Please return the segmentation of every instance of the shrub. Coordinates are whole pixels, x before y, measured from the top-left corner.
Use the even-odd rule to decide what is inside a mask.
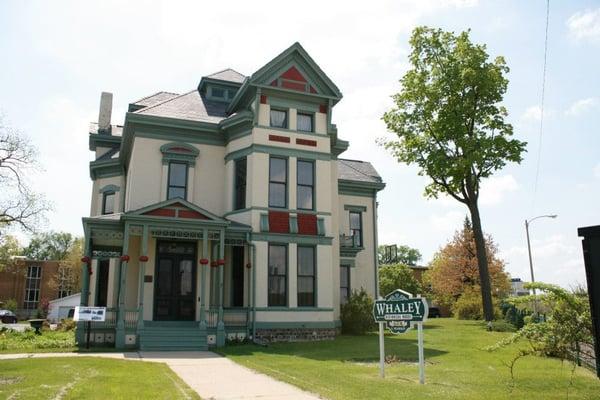
[[[499,320],[495,321],[492,321],[491,325],[491,331],[502,332],[515,332],[517,329],[514,325],[510,323],[503,320]]]
[[[63,331],[71,331],[75,329],[76,327],[76,322],[69,318],[67,319],[62,319],[58,325],[56,330]]]
[[[17,309],[17,303],[15,299],[9,299],[4,302],[3,308],[11,311],[14,313],[16,313]]]
[[[362,335],[375,328],[375,324],[373,316],[373,309],[374,301],[362,287],[360,291],[353,291],[350,296],[347,303],[342,306],[341,311],[342,332],[348,334]]]
[[[481,294],[477,286],[472,288],[467,288],[454,304],[452,308],[452,312],[456,318],[464,320],[479,320],[483,319],[483,311]],[[501,312],[498,306],[494,303],[494,318],[499,319],[501,315]]]

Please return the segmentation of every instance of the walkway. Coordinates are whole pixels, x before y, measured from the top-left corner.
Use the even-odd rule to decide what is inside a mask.
[[[279,381],[241,366],[226,358],[211,352],[137,352],[115,353],[43,353],[21,354],[0,354],[0,360],[24,358],[63,357],[99,357],[159,362],[165,363],[204,399],[217,399],[230,400],[241,399],[246,400],[250,399],[271,400],[277,399],[290,400],[316,400],[320,397],[303,391],[291,385]]]

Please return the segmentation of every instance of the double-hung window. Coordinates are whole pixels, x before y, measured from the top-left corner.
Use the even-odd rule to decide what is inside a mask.
[[[186,199],[187,195],[188,166],[186,163],[174,162],[170,162],[169,165],[168,180],[167,195],[167,199],[179,198]]]
[[[315,262],[315,247],[303,246],[297,246],[297,266],[298,270],[297,285],[297,303],[299,307],[311,307],[315,306],[315,277],[316,273]]]
[[[353,239],[353,246],[362,247],[363,242],[362,231],[362,217],[361,212],[350,211],[350,232]]]
[[[313,132],[313,116],[312,114],[302,113],[298,112],[297,117],[297,130],[300,131],[309,132]]]
[[[287,306],[287,248],[285,245],[269,244],[268,257],[268,306]]]
[[[287,159],[284,158],[270,157],[269,176],[269,207],[287,208]]]
[[[103,192],[102,209],[102,213],[103,215],[110,214],[114,213],[115,203],[115,192],[113,191]]]
[[[270,126],[272,127],[283,128],[287,128],[288,124],[288,119],[287,115],[288,115],[287,111],[283,110],[275,109],[271,109],[270,112]]]
[[[37,308],[40,297],[41,270],[41,266],[37,265],[31,265],[27,267],[26,284],[25,299],[24,304],[24,308],[30,310]]]
[[[297,163],[297,208],[303,210],[314,210],[314,162],[310,161],[303,161],[299,160]]]
[[[239,159],[235,161],[235,176],[234,205],[234,209],[237,210],[242,209],[246,207],[246,187],[247,165],[247,160],[245,157]]]
[[[350,282],[350,267],[347,265],[340,265],[340,302],[342,305],[347,303],[351,293]]]

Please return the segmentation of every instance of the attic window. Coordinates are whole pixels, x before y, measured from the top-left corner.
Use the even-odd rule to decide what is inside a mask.
[[[212,88],[211,93],[212,97],[223,98],[225,98],[225,90],[221,88]]]

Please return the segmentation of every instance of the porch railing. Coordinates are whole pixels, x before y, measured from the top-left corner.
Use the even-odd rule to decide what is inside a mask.
[[[135,329],[137,328],[138,318],[138,309],[126,309],[125,312],[124,321],[125,325],[125,329]]]
[[[116,308],[107,308],[106,311],[105,322],[91,322],[91,327],[94,329],[115,329],[118,321],[118,314]],[[125,329],[136,329],[138,320],[138,309],[126,309],[124,317]]]
[[[248,308],[223,308],[223,321],[226,327],[246,327],[248,323]],[[218,321],[218,308],[211,308],[206,311],[206,315],[207,325],[210,328],[216,328]]]

